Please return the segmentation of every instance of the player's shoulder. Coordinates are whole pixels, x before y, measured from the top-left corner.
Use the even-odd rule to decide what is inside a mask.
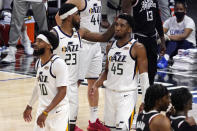
[[[161,114],[159,114],[152,119],[150,124],[152,124],[156,126],[158,126],[158,125],[162,127],[165,127],[170,125],[170,120],[164,115],[160,113]]]
[[[61,56],[55,55],[54,55],[52,59],[51,58],[52,63],[58,66],[65,65],[65,63],[63,59],[61,58],[59,57]]]
[[[145,48],[143,44],[137,41],[136,41],[134,45],[133,43],[133,47],[137,49],[140,49]]]

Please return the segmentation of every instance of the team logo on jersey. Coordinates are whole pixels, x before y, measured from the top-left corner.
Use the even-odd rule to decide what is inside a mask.
[[[141,121],[138,121],[137,124],[137,128],[142,129],[140,130],[144,130],[145,126],[145,123]]]
[[[44,69],[47,70],[50,68],[47,66],[45,66]]]
[[[75,52],[79,51],[79,45],[73,45],[73,42],[68,42],[68,45],[63,47],[62,48],[62,52]]]
[[[153,7],[154,8],[156,8],[156,3],[153,2],[153,0],[143,0],[142,2],[142,6],[140,12],[145,11],[143,10],[148,10]]]
[[[39,82],[44,82],[44,83],[48,82],[48,76],[43,75],[43,72],[39,72],[38,81]]]
[[[109,62],[126,62],[126,58],[127,56],[126,55],[122,55],[121,52],[116,52],[113,56],[109,56]]]
[[[96,4],[94,4],[92,9],[91,7],[89,10],[90,15],[91,14],[96,13],[101,13],[101,6],[99,6]]]

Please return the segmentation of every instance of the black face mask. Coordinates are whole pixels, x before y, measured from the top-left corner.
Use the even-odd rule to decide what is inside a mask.
[[[175,15],[178,20],[182,20],[184,18],[185,12],[175,12]]]
[[[45,52],[45,48],[40,48],[42,49],[34,50],[33,55],[36,56],[40,56],[44,54]]]

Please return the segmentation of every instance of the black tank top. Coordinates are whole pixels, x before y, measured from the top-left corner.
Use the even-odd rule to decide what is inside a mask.
[[[147,112],[143,111],[143,112],[139,114],[137,118],[136,131],[150,131],[149,128],[150,121],[156,116],[160,114],[158,111],[154,110]]]

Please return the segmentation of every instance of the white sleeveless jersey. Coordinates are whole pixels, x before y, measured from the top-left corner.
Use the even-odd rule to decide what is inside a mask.
[[[62,31],[59,26],[55,26],[54,29],[58,35],[59,41],[59,46],[55,49],[53,53],[58,55],[63,59],[65,60],[67,67],[69,85],[76,83],[78,81],[79,69],[79,53],[81,46],[81,42],[79,33],[77,31],[73,31],[73,32],[72,36],[69,36]]]
[[[131,50],[136,41],[137,40],[131,39],[129,42],[124,45],[125,46],[120,47],[117,45],[117,41],[113,42],[113,43],[108,53],[108,71],[107,80],[103,83],[105,87],[111,90],[121,92],[136,90],[137,88],[137,78],[138,76],[136,70],[137,63],[135,59],[131,56]]]
[[[91,31],[95,32],[99,32],[100,23],[101,19],[101,0],[85,0],[85,2],[86,4],[84,9],[80,11],[80,18],[81,18],[80,22],[80,26],[86,28]]]
[[[67,86],[67,75],[65,63],[59,56],[55,55],[53,55],[50,60],[46,63],[42,65],[41,60],[42,59],[38,59],[38,60],[36,63],[35,67],[37,71],[36,77],[37,79],[37,84],[36,88],[38,88],[39,100],[39,108],[44,109],[50,104],[58,92],[58,87],[65,86]],[[52,110],[54,110],[61,106],[64,106],[68,104],[68,99],[66,95],[63,100]]]

